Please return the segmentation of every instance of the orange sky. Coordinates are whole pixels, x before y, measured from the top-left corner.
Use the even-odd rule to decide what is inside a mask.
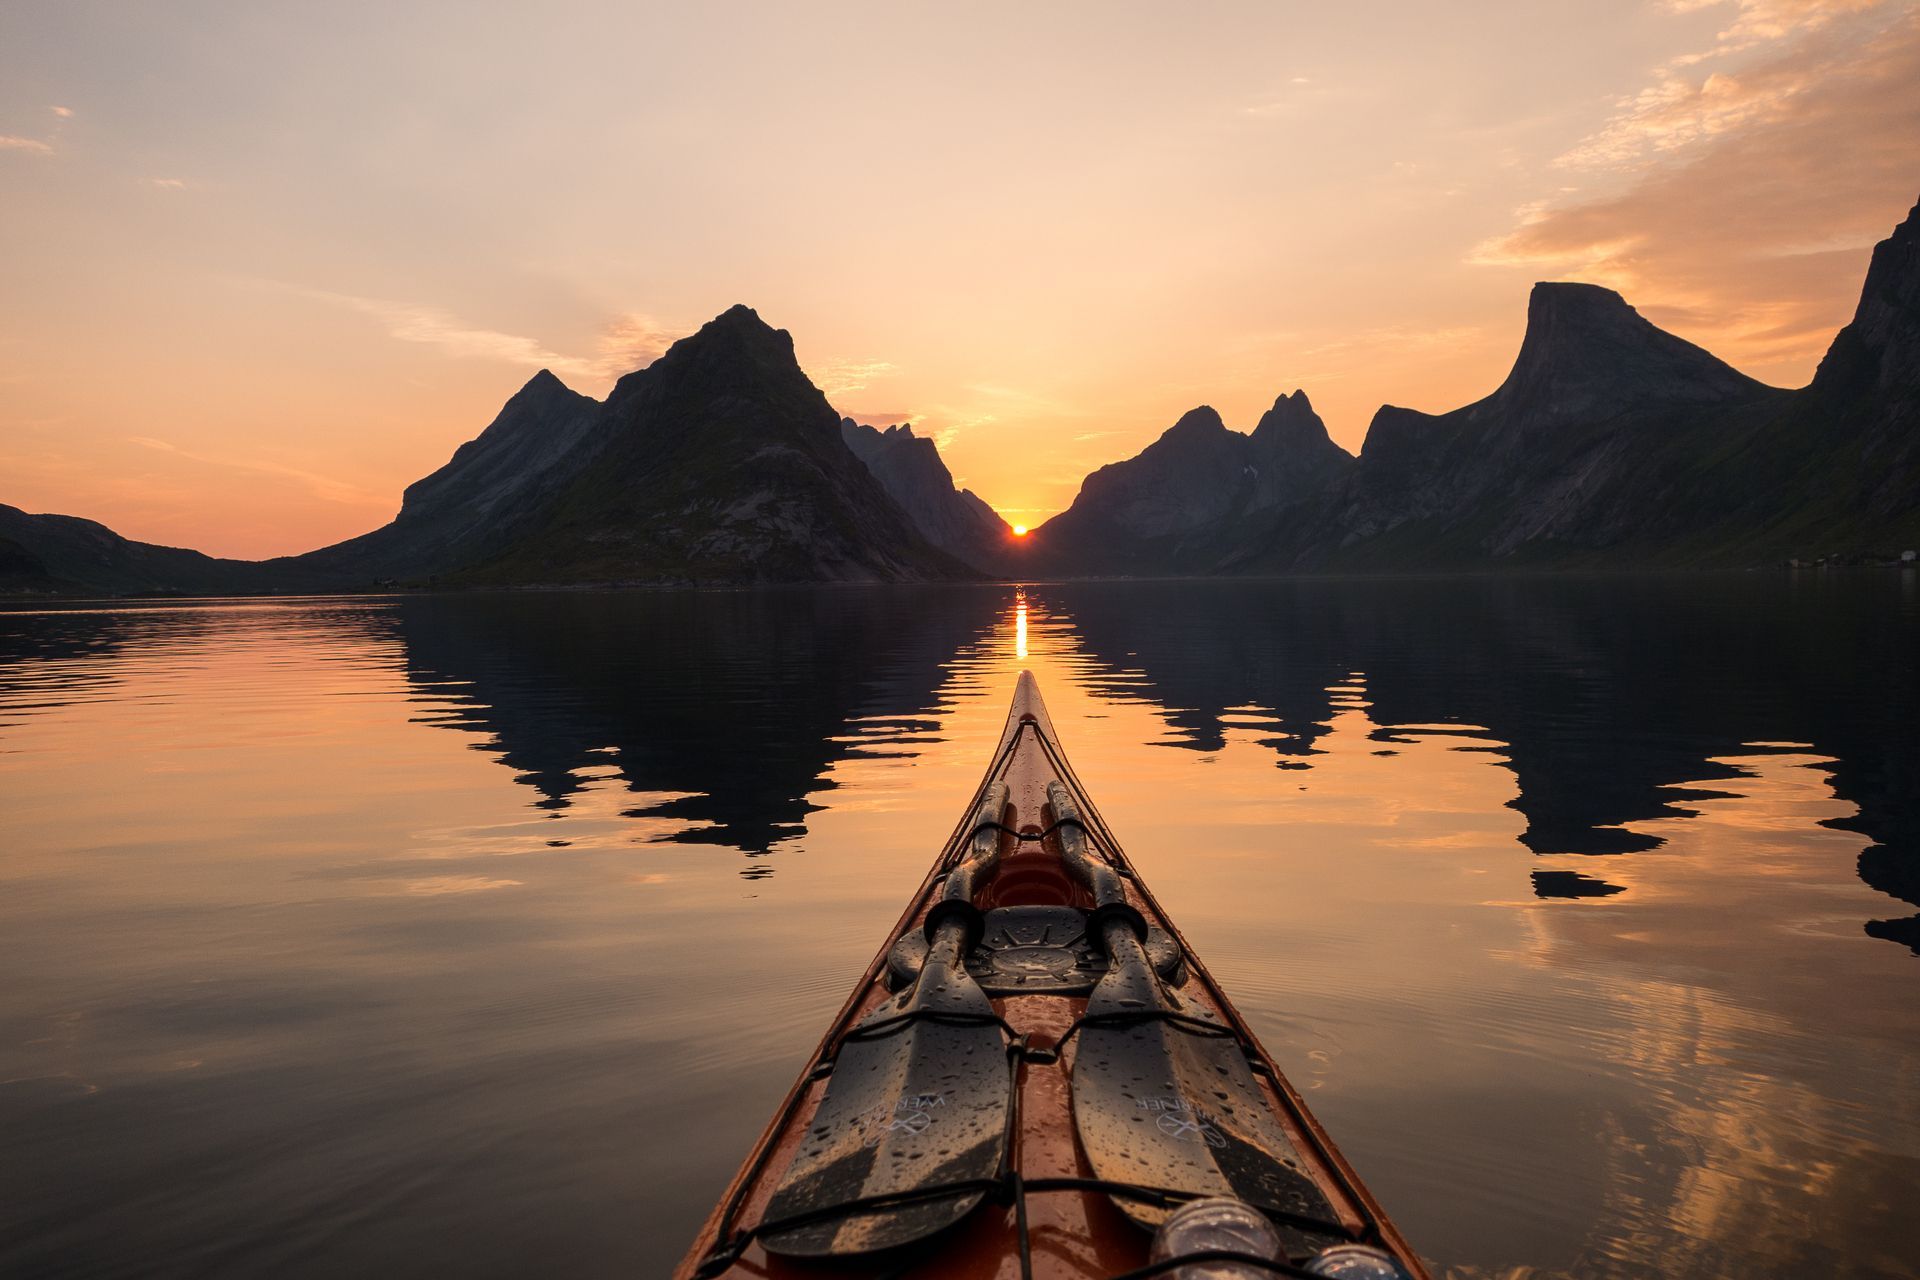
[[[1771,383],[1799,385],[1853,305],[1869,250],[1920,196],[1920,5],[1852,0],[1426,5],[657,5],[563,2],[511,15],[444,0],[404,7],[244,4],[7,6],[0,30],[0,503],[94,517],[129,536],[246,557],[299,551],[365,531],[393,515],[403,485],[438,466],[541,365],[591,395],[734,301],[793,331],[804,366],[840,409],[873,421],[913,420],[938,437],[958,479],[1029,526],[1068,503],[1086,470],[1136,451],[1194,404],[1211,403],[1243,431],[1278,393],[1304,387],[1349,449],[1382,401],[1444,411],[1490,391],[1512,360],[1533,279],[1610,283],[1651,318]]]

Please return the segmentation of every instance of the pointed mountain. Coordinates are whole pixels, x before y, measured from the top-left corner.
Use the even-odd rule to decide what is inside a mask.
[[[1761,434],[1760,444],[1772,459],[1765,496],[1776,508],[1793,511],[1792,539],[1773,539],[1771,548],[1803,559],[1833,555],[1886,555],[1920,548],[1920,205],[1916,205],[1888,238],[1876,245],[1853,320],[1837,334],[1809,387],[1797,396],[1791,409]]]
[[[462,445],[445,466],[407,487],[397,524],[452,523],[463,532],[484,522],[539,482],[539,478],[563,462],[593,429],[601,402],[571,390],[550,371],[543,369],[509,399],[493,422],[477,438]]]
[[[789,333],[770,327],[750,308],[736,306],[674,345],[650,367],[620,378],[595,424],[590,461],[540,497],[509,548],[460,575],[472,583],[721,583],[921,580],[972,576],[964,566],[930,544],[841,438],[840,420],[799,367]]]
[[[1117,574],[1212,571],[1217,542],[1251,517],[1289,505],[1317,491],[1352,462],[1332,441],[1302,391],[1278,399],[1249,437],[1228,428],[1210,405],[1190,410],[1136,457],[1104,466],[1087,476],[1071,506],[1035,530],[1027,554],[1031,564],[1058,572]]]
[[[883,430],[843,417],[840,425],[843,440],[932,544],[984,572],[992,572],[1005,561],[1013,532],[1004,520],[983,500],[969,490],[957,488],[933,440],[915,435],[911,424],[892,425]]]
[[[1872,392],[1911,396],[1920,388],[1920,205],[1916,205],[1888,238],[1876,245],[1853,321],[1839,332],[1817,372],[1812,387],[1826,397]]]
[[[592,459],[591,438],[600,424],[601,403],[570,388],[544,368],[515,393],[479,436],[461,445],[445,465],[405,489],[400,512],[390,524],[354,539],[290,559],[293,564],[358,585],[382,578],[423,579],[455,570],[500,553],[524,527],[542,497],[573,476]]]
[[[1354,458],[1331,440],[1323,421],[1314,410],[1304,390],[1296,389],[1293,393],[1280,395],[1262,416],[1250,437],[1250,458],[1258,473],[1255,509],[1262,510],[1283,507],[1317,493],[1350,466]]]

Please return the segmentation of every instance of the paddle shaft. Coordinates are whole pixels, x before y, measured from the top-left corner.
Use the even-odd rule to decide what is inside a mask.
[[[940,903],[971,903],[978,890],[997,870],[1000,857],[1000,825],[1009,798],[1009,788],[1004,781],[996,781],[988,786],[976,813],[976,828],[972,836],[969,856],[950,871],[940,897]]]
[[[799,1217],[800,1224],[762,1236],[770,1252],[797,1257],[841,1257],[898,1248],[944,1229],[972,1211],[985,1191],[905,1202],[882,1213],[856,1207],[877,1196],[911,1195],[946,1182],[985,1181],[1000,1168],[1006,1146],[1011,1087],[1002,1033],[990,1001],[965,967],[966,955],[980,928],[980,914],[971,897],[998,867],[999,829],[1009,789],[997,782],[984,793],[970,855],[954,867],[923,925],[929,948],[913,987],[873,1011],[843,1039],[835,1055],[826,1091],[801,1144],[764,1212],[768,1221]]]

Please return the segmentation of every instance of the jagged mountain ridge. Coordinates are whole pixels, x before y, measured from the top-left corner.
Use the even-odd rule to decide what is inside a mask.
[[[458,580],[475,584],[606,583],[728,583],[937,580],[975,576],[967,567],[931,544],[842,440],[839,417],[800,369],[789,333],[769,327],[752,309],[737,305],[673,346],[652,365],[620,378],[600,412],[589,462],[538,494],[535,509],[519,520],[524,529],[501,554],[459,571]]]
[[[846,417],[840,423],[843,440],[934,545],[983,572],[993,572],[1006,563],[1013,531],[994,509],[969,489],[959,489],[932,439],[915,435],[911,424],[890,425],[883,430]]]
[[[1808,388],[1770,389],[1646,321],[1615,293],[1592,285],[1540,284],[1529,300],[1529,325],[1511,373],[1492,395],[1439,415],[1383,405],[1356,461],[1334,446],[1302,393],[1281,397],[1249,436],[1229,431],[1210,409],[1195,410],[1140,455],[1090,474],[1074,503],[996,570],[1061,576],[1764,564],[1796,556],[1883,554],[1920,545],[1920,208],[1875,249],[1854,320],[1840,331]],[[393,525],[328,549],[258,564],[130,541],[90,521],[0,508],[5,589],[238,593],[353,588],[380,576],[475,583],[880,580],[966,575],[911,518],[878,471],[856,457],[840,421],[794,363],[790,338],[736,307],[596,404],[545,374],[529,382],[482,436],[411,488]],[[929,455],[950,499],[963,502],[931,442],[907,434],[915,452]]]
[[[1247,535],[1222,567],[1249,561],[1266,568],[1433,568],[1570,554],[1629,541],[1644,524],[1642,503],[1621,489],[1657,494],[1672,476],[1645,469],[1681,437],[1717,450],[1725,433],[1738,431],[1738,411],[1787,395],[1742,375],[1703,350],[1651,325],[1613,291],[1590,285],[1542,283],[1530,293],[1527,329],[1514,366],[1499,388],[1478,402],[1439,416],[1387,405],[1376,413],[1352,473],[1286,527]],[[1631,499],[1599,511],[1589,500],[1600,491]]]
[[[1920,213],[1919,207],[1875,251],[1855,320],[1839,333],[1812,384],[1796,392],[1768,387],[1644,319],[1615,292],[1590,284],[1542,283],[1530,293],[1526,333],[1509,375],[1491,395],[1442,415],[1385,405],[1376,413],[1356,461],[1322,468],[1318,487],[1264,500],[1254,497],[1225,428],[1210,410],[1195,410],[1137,456],[1091,473],[1072,507],[1038,530],[1028,570],[1064,576],[1470,570],[1506,568],[1746,566],[1825,556],[1884,556],[1920,545]]]
[[[512,396],[492,423],[435,472],[407,488],[399,515],[381,529],[316,551],[262,562],[214,559],[197,552],[133,542],[91,521],[0,507],[0,590],[46,593],[259,593],[364,589],[384,582],[501,585],[624,583],[734,584],[823,581],[921,581],[974,578],[979,573],[931,543],[842,439],[839,419],[795,360],[791,337],[739,305],[679,342],[650,366],[621,378],[604,404],[573,391],[544,369]]]
[[[1205,572],[1218,560],[1218,543],[1243,522],[1311,497],[1351,466],[1354,459],[1331,440],[1303,390],[1280,396],[1248,435],[1230,430],[1210,405],[1189,411],[1136,457],[1101,467],[1086,478],[1071,507],[1034,530],[1026,562],[1045,571],[1072,573]]]
[[[1920,358],[1920,216],[1911,213],[1875,251],[1854,321],[1837,335],[1812,384],[1794,392],[1765,387],[1640,319],[1617,295],[1588,286],[1537,286],[1521,355],[1503,388],[1476,405],[1435,417],[1383,407],[1348,481],[1285,528],[1250,532],[1223,568],[1284,570],[1450,568],[1509,565],[1678,567],[1778,563],[1788,558],[1890,554],[1920,542]]]

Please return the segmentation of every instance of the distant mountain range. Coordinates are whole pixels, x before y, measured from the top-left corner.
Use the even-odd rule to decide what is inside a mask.
[[[594,401],[541,371],[440,470],[408,487],[395,521],[364,536],[299,556],[249,563],[130,541],[91,521],[0,506],[0,589],[31,592],[228,593],[334,590],[401,584],[476,586],[925,581],[990,576],[1091,576],[1758,565],[1798,558],[1883,557],[1920,546],[1920,207],[1875,249],[1858,309],[1803,390],[1769,388],[1640,317],[1616,292],[1588,284],[1536,284],[1521,349],[1509,377],[1487,398],[1440,416],[1382,406],[1356,459],[1334,444],[1302,390],[1280,397],[1248,435],[1230,430],[1209,406],[1190,411],[1137,456],[1094,470],[1069,508],[1021,540],[977,495],[956,487],[934,443],[903,424],[880,430],[838,415],[797,365],[790,336],[735,306]]]
[[[1520,353],[1505,383],[1480,402],[1437,416],[1388,405],[1377,411],[1357,459],[1332,444],[1301,392],[1282,398],[1248,437],[1227,429],[1209,407],[1190,412],[1139,455],[1091,474],[1070,508],[1038,528],[1023,549],[1026,570],[1044,574],[1194,574],[1468,570],[1510,567],[1639,567],[1740,566],[1819,558],[1883,557],[1920,546],[1920,207],[1875,249],[1855,320],[1838,334],[1810,386],[1796,392],[1767,387],[1640,317],[1616,292],[1588,284],[1536,284]]]
[[[971,490],[957,488],[933,440],[915,435],[910,424],[893,425],[882,430],[845,417],[841,422],[842,439],[914,521],[920,532],[938,547],[975,568],[989,569],[1004,561],[1014,534],[1006,521]]]

